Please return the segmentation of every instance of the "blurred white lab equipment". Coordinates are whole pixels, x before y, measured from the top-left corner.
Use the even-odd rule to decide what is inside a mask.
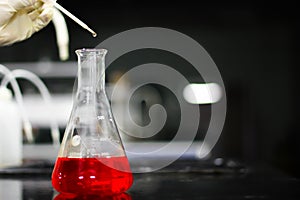
[[[22,125],[21,118],[19,112],[18,107],[12,96],[12,92],[8,89],[4,87],[0,87],[0,123],[1,131],[0,138],[1,136],[0,143],[0,167],[12,166],[21,164],[22,160]]]
[[[28,142],[32,143],[34,140],[32,133],[32,128],[31,124],[28,119],[27,114],[24,109],[23,99],[18,83],[16,82],[16,78],[24,78],[30,81],[38,88],[42,95],[46,104],[51,105],[51,96],[47,88],[38,76],[28,71],[20,69],[10,71],[9,69],[2,65],[0,65],[0,71],[4,76],[1,81],[0,92],[0,125],[1,129],[0,136],[1,137],[0,144],[0,167],[19,165],[22,164],[23,154],[22,156],[23,142],[23,138],[22,131],[24,128],[26,138]],[[50,117],[50,124],[52,136],[53,144],[55,145],[59,144],[59,140],[60,136],[59,129],[54,117]],[[14,101],[13,96],[11,90],[7,88],[8,83],[11,83],[17,102]],[[23,128],[22,125],[22,119],[23,121]]]

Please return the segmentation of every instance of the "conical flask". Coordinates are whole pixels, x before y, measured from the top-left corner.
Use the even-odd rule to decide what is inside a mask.
[[[107,50],[103,49],[81,49],[75,51],[78,57],[78,69],[77,90],[73,100],[73,106],[70,118],[66,128],[59,152],[52,174],[52,185],[59,193],[86,194],[98,194],[108,195],[121,193],[129,189],[133,182],[133,178],[129,163],[112,114],[111,109],[105,90],[105,62],[104,60]]]

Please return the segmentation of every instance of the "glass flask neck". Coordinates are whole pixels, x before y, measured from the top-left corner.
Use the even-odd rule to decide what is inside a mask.
[[[76,50],[76,53],[78,57],[78,91],[91,93],[92,94],[96,92],[97,91],[101,91],[105,90],[105,56],[107,52],[107,50],[103,49],[79,49],[81,50]]]

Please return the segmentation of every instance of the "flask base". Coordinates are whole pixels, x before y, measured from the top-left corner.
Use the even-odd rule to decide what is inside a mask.
[[[87,194],[110,195],[119,194],[129,189],[133,182],[133,178],[127,157],[123,156],[124,157],[96,158],[74,158],[58,157],[52,175],[52,184],[55,189],[60,193],[83,194]]]

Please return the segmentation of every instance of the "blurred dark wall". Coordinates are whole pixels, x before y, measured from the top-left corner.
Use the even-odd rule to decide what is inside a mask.
[[[228,106],[228,112],[225,126],[220,140],[217,145],[215,155],[242,159],[248,162],[256,162],[265,161],[291,174],[299,176],[299,135],[298,130],[299,94],[297,85],[298,77],[296,70],[299,65],[298,61],[299,47],[299,16],[296,4],[292,1],[277,2],[273,1],[204,1],[160,1],[124,0],[98,1],[98,5],[91,1],[69,0],[58,0],[59,3],[96,30],[99,35],[96,39],[72,21],[66,18],[70,34],[70,44],[71,60],[76,60],[74,50],[83,47],[93,47],[105,39],[113,35],[129,29],[148,26],[170,28],[181,32],[198,41],[209,53],[217,65],[223,78],[227,92]],[[0,62],[52,61],[59,61],[58,56],[53,25],[51,24],[29,39],[13,46],[0,48]]]

